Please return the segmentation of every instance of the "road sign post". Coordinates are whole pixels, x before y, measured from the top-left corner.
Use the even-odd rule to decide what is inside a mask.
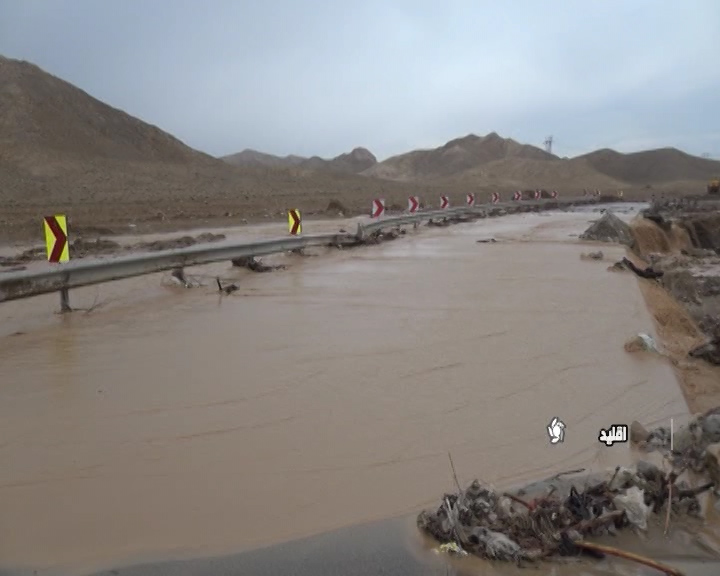
[[[66,215],[55,215],[53,216],[46,216],[43,220],[45,236],[47,256],[48,262],[58,264],[70,261],[67,222]],[[69,290],[63,287],[60,291],[60,295],[61,313],[70,312],[72,309],[69,303]]]

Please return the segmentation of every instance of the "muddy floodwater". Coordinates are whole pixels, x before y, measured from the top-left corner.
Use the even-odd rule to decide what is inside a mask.
[[[290,266],[284,271],[256,275],[224,264],[188,271],[203,286],[188,290],[168,283],[168,275],[155,275],[71,292],[72,305],[95,309],[59,317],[57,295],[0,305],[0,566],[81,572],[144,561],[228,554],[300,538],[368,521],[411,516],[453,488],[447,452],[451,452],[462,484],[476,478],[502,486],[581,467],[603,469],[630,461],[627,445],[606,446],[598,442],[598,430],[637,419],[649,426],[681,421],[688,411],[669,363],[659,356],[626,354],[623,341],[639,332],[655,332],[633,275],[608,273],[607,267],[626,253],[618,246],[602,246],[607,262],[581,260],[588,247],[575,239],[595,216],[588,213],[523,214],[440,229],[422,229],[380,246],[278,258]],[[545,428],[555,415],[567,423],[565,442],[551,446]],[[241,287],[233,295],[218,297],[213,278],[217,274]]]

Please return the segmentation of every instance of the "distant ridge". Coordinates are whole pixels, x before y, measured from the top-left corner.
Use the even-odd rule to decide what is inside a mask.
[[[533,146],[521,144],[511,139],[504,139],[494,132],[483,137],[472,134],[448,142],[443,146],[429,150],[418,150],[392,157],[365,171],[364,175],[396,180],[435,179],[454,176],[490,162],[510,158],[540,160],[557,160],[557,157]]]
[[[386,198],[389,209],[403,211],[409,195],[418,195],[434,206],[441,193],[461,198],[470,189],[482,195],[513,190],[540,187],[558,189],[561,194],[581,194],[583,188],[635,190],[640,198],[662,189],[675,193],[705,194],[707,180],[720,175],[720,162],[669,148],[626,154],[604,149],[570,159],[562,159],[539,148],[505,138],[493,132],[484,136],[470,134],[429,150],[415,150],[379,162],[367,148],[358,148],[330,159],[294,156],[279,157],[249,149],[222,159],[195,150],[163,130],[103,102],[84,91],[30,63],[0,57],[0,235],[26,234],[36,239],[39,211],[63,210],[72,215],[73,221],[114,226],[119,222],[192,220],[226,217],[235,222],[238,215],[263,219],[277,217],[290,206],[302,206],[306,212],[325,213],[337,200],[345,207],[344,213],[366,213],[372,198]]]
[[[221,159],[236,166],[265,166],[278,168],[299,167],[311,170],[322,170],[352,174],[358,174],[377,164],[377,158],[367,149],[359,147],[349,152],[328,160],[315,156],[308,158],[293,155],[282,157],[247,149],[239,153],[223,157]]]
[[[720,172],[720,162],[687,154],[675,148],[670,147],[625,154],[609,149],[602,149],[576,158],[576,160],[584,160],[597,171],[620,181],[632,184],[653,184],[665,182],[700,180],[705,180]]]

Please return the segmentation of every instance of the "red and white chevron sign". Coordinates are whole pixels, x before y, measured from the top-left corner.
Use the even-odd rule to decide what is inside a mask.
[[[412,213],[416,213],[418,211],[419,207],[419,197],[417,196],[410,196],[408,199],[408,212]]]
[[[440,208],[443,209],[447,209],[449,206],[449,200],[447,196],[441,196],[440,199]]]
[[[372,203],[371,218],[378,218],[384,215],[385,211],[385,199],[374,199]]]
[[[500,197],[499,193],[495,192],[494,191],[491,195],[491,202],[494,203],[499,203],[500,199]]]
[[[470,193],[466,195],[466,204],[471,207],[475,205],[475,195],[472,193]]]
[[[558,192],[555,190],[554,189],[551,193],[551,198],[555,199],[556,198],[558,197]]]
[[[541,198],[541,192],[540,190],[536,190],[534,194],[534,199],[538,200],[539,199]]]
[[[522,200],[522,194],[520,191],[516,191],[513,195],[513,199],[514,201],[518,201]]]

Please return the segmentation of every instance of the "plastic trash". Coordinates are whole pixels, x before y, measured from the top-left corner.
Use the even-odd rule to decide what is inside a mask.
[[[482,543],[489,558],[493,559],[508,560],[516,560],[521,554],[521,548],[517,543],[502,533],[490,530],[484,527],[478,527],[472,530],[472,535],[476,538],[478,542]]]
[[[651,506],[646,505],[644,499],[644,491],[634,486],[625,491],[625,494],[620,494],[613,497],[613,502],[617,509],[624,511],[629,523],[643,531],[647,529],[647,521],[651,510]]]
[[[439,552],[454,556],[466,556],[469,554],[464,550],[455,542],[452,542],[443,544],[438,548]]]
[[[637,336],[627,341],[624,347],[627,352],[648,351],[650,352],[659,353],[659,350],[653,337],[645,333],[639,333]]]

